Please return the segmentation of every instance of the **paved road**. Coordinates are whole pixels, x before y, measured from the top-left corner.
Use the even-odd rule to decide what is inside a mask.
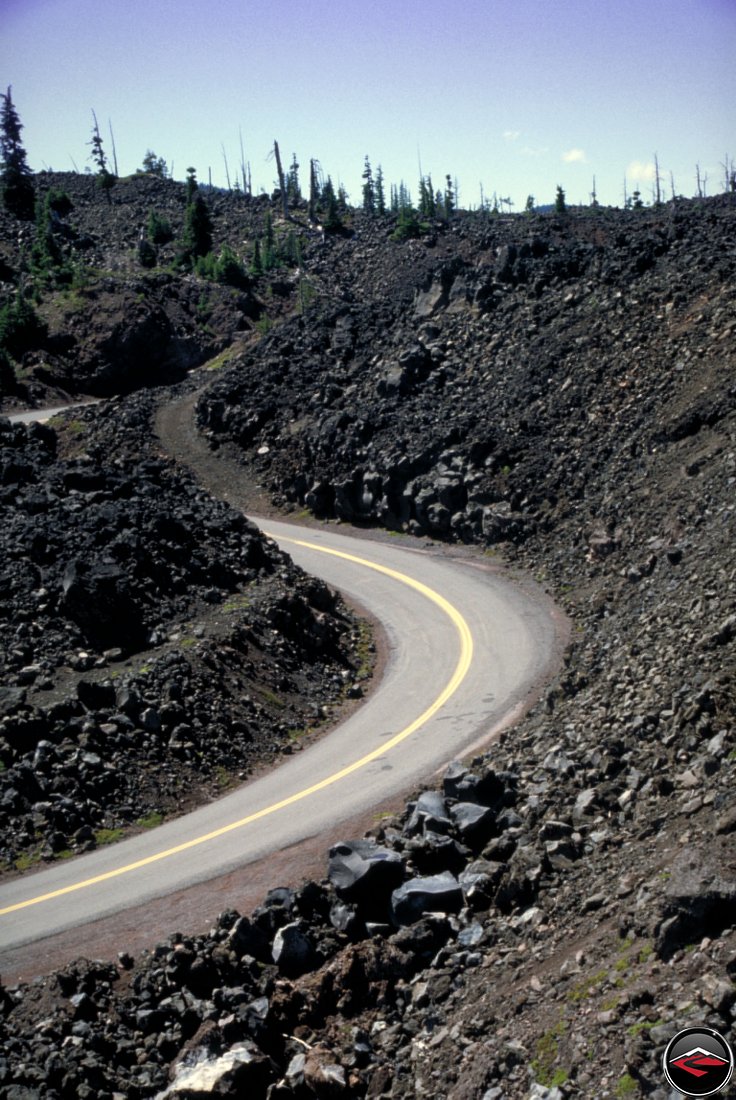
[[[92,399],[87,401],[39,409],[16,413],[0,414],[0,416],[5,415],[13,423],[22,423],[29,424],[35,422],[45,423],[50,419],[57,415],[67,411],[88,405],[97,403],[97,399]]]
[[[270,520],[260,522],[300,565],[360,602],[382,622],[389,642],[384,678],[364,705],[332,732],[273,771],[213,803],[153,831],[3,885],[0,889],[0,952],[165,895],[190,884],[202,882],[295,843],[415,785],[487,739],[549,675],[554,661],[556,632],[551,609],[483,566],[482,558],[462,559],[443,553],[338,534],[332,529],[308,529]]]

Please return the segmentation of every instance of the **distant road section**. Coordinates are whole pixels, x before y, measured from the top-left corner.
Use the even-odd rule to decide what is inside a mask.
[[[389,644],[383,679],[364,704],[330,733],[271,772],[219,800],[144,834],[4,884],[0,889],[0,952],[147,902],[251,863],[306,838],[339,826],[340,822],[430,779],[442,766],[485,743],[550,676],[555,664],[557,631],[552,604],[538,601],[484,565],[479,555],[466,558],[439,548],[422,549],[402,539],[380,541],[339,534],[332,527],[315,529],[255,518],[300,565],[361,604],[381,622]]]
[[[34,422],[44,423],[55,416],[69,410],[92,404],[96,404],[97,400],[92,400],[68,405],[64,405],[15,413],[0,413],[0,416],[5,416],[13,423],[21,423],[28,424]]]

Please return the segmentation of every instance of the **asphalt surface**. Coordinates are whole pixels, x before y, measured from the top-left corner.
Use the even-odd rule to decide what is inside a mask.
[[[35,422],[45,423],[55,416],[73,409],[85,406],[91,404],[96,404],[98,400],[94,399],[90,401],[79,402],[40,409],[36,409],[13,413],[1,414],[6,416],[13,423],[18,423],[29,424]]]
[[[144,834],[3,884],[0,890],[0,953],[133,907],[143,912],[146,903],[193,884],[208,881],[317,834],[431,778],[450,761],[475,750],[512,718],[555,668],[557,630],[551,605],[535,598],[485,566],[479,556],[468,559],[386,541],[363,540],[326,529],[310,529],[265,519],[261,524],[299,564],[361,604],[381,622],[389,644],[383,679],[364,704],[330,733],[271,772],[219,800]]]

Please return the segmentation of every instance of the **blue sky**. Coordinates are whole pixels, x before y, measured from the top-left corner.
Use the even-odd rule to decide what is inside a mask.
[[[551,202],[560,183],[570,202],[588,201],[595,175],[599,200],[621,205],[624,180],[650,198],[653,154],[657,154],[668,193],[672,172],[677,193],[694,194],[697,162],[711,195],[722,188],[724,157],[736,156],[736,0],[463,0],[207,0],[0,0],[0,86],[11,84],[31,167],[64,170],[88,167],[93,107],[110,153],[108,120],[112,121],[121,175],[136,170],[148,148],[167,160],[180,180],[193,164],[201,180],[224,184],[223,144],[233,177],[240,159],[240,128],[256,191],[273,187],[276,172],[268,154],[276,137],[286,161],[295,151],[305,181],[311,156],[359,202],[363,157],[382,165],[387,182],[404,180],[416,197],[419,163],[439,187],[448,173],[459,180],[462,205],[478,205],[481,182],[486,195],[510,196],[518,209],[532,193],[539,203]]]

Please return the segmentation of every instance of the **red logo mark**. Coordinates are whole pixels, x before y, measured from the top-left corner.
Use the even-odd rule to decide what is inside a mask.
[[[707,1074],[713,1067],[721,1067],[727,1064],[725,1060],[699,1047],[696,1047],[676,1059],[671,1060],[670,1064],[696,1077],[701,1077]]]

